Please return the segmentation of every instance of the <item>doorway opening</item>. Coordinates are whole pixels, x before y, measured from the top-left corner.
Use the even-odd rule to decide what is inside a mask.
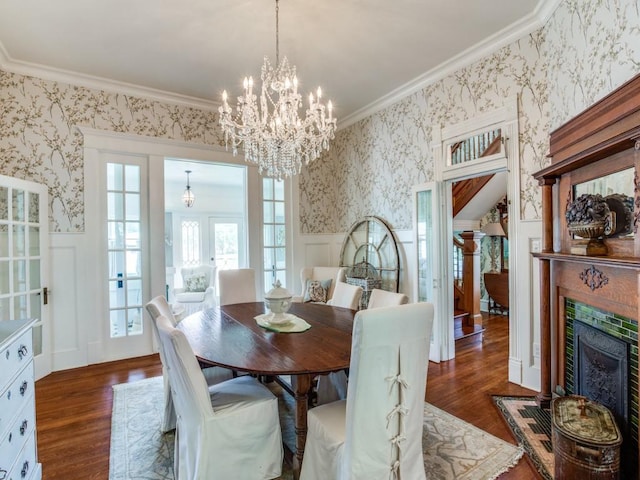
[[[218,302],[217,272],[226,269],[244,268],[248,266],[248,253],[247,171],[246,166],[193,161],[177,158],[166,158],[164,163],[165,219],[164,246],[166,270],[166,297],[170,303],[176,302],[176,294],[186,288],[182,272],[208,266],[213,276],[209,282],[215,291],[215,302]]]
[[[453,245],[453,262],[451,276],[453,280],[454,337],[456,348],[466,345],[482,341],[486,320],[490,316],[503,315],[508,325],[509,291],[509,266],[507,175],[506,169],[487,175],[481,174],[462,180],[452,180],[447,187],[452,189]]]

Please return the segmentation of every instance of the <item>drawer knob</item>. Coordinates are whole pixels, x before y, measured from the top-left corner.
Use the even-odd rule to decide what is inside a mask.
[[[22,358],[26,357],[28,353],[28,350],[26,346],[25,345],[21,345],[18,351],[18,355],[20,360],[22,360]]]
[[[23,465],[23,467],[21,471],[21,478],[26,478],[28,472],[29,466],[29,462],[27,461],[25,461]]]
[[[23,381],[22,385],[21,385],[19,390],[22,397],[23,396],[24,396],[27,390],[28,384],[28,382],[27,381]]]
[[[22,423],[20,427],[20,432],[21,436],[24,436],[25,432],[26,433],[28,425],[28,422],[25,418]]]
[[[8,471],[3,469],[0,469],[0,480],[4,480],[6,478]]]

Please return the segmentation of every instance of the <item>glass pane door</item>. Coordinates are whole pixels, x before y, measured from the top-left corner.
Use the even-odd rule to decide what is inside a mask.
[[[441,358],[441,333],[446,326],[443,317],[441,308],[443,295],[441,270],[442,266],[439,244],[439,222],[440,222],[436,184],[435,183],[414,187],[414,226],[416,263],[415,296],[418,302],[433,302],[435,312],[430,350],[430,360],[439,362]]]
[[[35,362],[36,379],[51,372],[50,332],[48,323],[46,301],[47,291],[45,287],[48,276],[48,247],[47,188],[43,185],[0,175],[0,321],[6,321],[30,318],[37,320],[33,328],[33,351]]]
[[[282,286],[286,288],[287,269],[286,260],[286,240],[285,195],[284,181],[278,181],[271,178],[263,178],[263,287],[265,291],[269,291],[278,279]]]
[[[109,299],[110,338],[143,334],[142,310],[143,300],[141,221],[141,184],[140,166],[107,163],[107,208]]]

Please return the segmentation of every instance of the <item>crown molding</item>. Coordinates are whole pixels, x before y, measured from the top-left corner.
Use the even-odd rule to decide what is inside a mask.
[[[161,102],[175,104],[205,110],[217,111],[221,103],[213,101],[174,93],[152,88],[137,85],[70,71],[12,59],[6,51],[4,46],[0,41],[0,69],[13,73],[78,86],[83,86],[88,88],[145,98]]]
[[[449,75],[456,71],[473,63],[518,40],[539,28],[543,27],[556,9],[563,0],[541,0],[534,11],[525,17],[480,42],[394,90],[366,106],[343,118],[339,123],[339,129],[345,128],[375,113],[396,103],[404,98]]]
[[[535,10],[527,16],[425,73],[397,88],[364,107],[345,117],[338,124],[338,130],[345,128],[377,112],[394,104],[411,94],[423,88],[519,39],[544,25],[563,0],[540,0]],[[70,71],[12,59],[8,54],[3,44],[0,41],[0,69],[17,74],[100,90],[147,98],[153,100],[206,110],[217,111],[219,102],[170,92]]]

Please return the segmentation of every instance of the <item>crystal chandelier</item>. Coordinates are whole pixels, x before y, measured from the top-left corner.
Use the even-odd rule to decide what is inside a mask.
[[[220,117],[219,122],[223,131],[227,148],[231,145],[233,154],[237,155],[238,147],[242,145],[246,161],[259,165],[259,173],[279,180],[299,173],[303,163],[307,164],[329,148],[329,141],[335,137],[336,120],[332,115],[332,104],[330,100],[326,106],[321,102],[322,94],[321,87],[317,89],[315,97],[313,93],[309,94],[309,105],[304,118],[298,117],[298,111],[302,104],[302,98],[298,91],[298,83],[295,66],[290,66],[286,57],[279,61],[279,27],[278,20],[279,6],[276,0],[276,68],[274,69],[265,55],[261,76],[262,83],[259,100],[253,92],[253,77],[244,78],[244,95],[238,97],[235,115],[228,103],[226,89],[222,95],[222,105],[219,109]]]
[[[195,199],[194,193],[192,191],[189,182],[189,175],[191,172],[191,170],[184,170],[187,175],[187,183],[186,188],[183,194],[182,199],[183,202],[186,207],[189,208],[193,206]]]

